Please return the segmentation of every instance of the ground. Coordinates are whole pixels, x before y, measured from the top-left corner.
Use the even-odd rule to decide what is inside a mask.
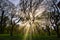
[[[60,38],[56,38],[58,37],[56,35],[52,36],[46,36],[39,35],[37,36],[35,35],[32,37],[30,39],[28,35],[27,39],[23,39],[24,37],[24,36],[20,34],[12,36],[12,37],[8,35],[10,34],[0,34],[0,40],[60,40]]]

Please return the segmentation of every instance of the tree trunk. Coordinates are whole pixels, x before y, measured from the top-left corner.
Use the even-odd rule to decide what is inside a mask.
[[[49,26],[46,25],[46,27],[49,37],[50,35],[50,30]]]
[[[57,32],[57,37],[60,37],[59,30],[59,26],[57,24],[56,34]]]
[[[0,34],[4,33],[3,32],[3,22],[2,24],[3,20],[4,12],[3,10],[1,16],[0,27]]]
[[[13,24],[11,27],[11,31],[10,29],[11,33],[10,31],[10,36],[13,36]]]

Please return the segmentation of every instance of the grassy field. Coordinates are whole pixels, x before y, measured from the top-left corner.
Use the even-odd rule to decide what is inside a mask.
[[[26,40],[56,40],[60,40],[60,38],[57,38],[57,36],[47,36],[37,35],[39,36],[35,35],[30,38],[29,35]],[[20,35],[15,35],[11,37],[11,36],[8,35],[10,34],[0,34],[0,40],[24,40],[26,39],[22,39],[25,37],[23,35],[19,34]]]

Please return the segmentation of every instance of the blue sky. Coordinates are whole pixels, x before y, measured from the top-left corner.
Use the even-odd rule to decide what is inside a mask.
[[[14,5],[15,3],[15,7],[19,2],[19,0],[8,0],[11,1]],[[60,0],[57,1],[59,2]]]
[[[19,2],[19,0],[8,0],[11,1],[14,5],[15,3],[15,7]]]

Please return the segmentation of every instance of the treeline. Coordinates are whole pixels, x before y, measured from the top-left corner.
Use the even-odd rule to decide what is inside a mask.
[[[11,35],[9,36],[13,36],[13,34],[17,33],[15,34],[20,33],[24,33],[24,27],[25,29],[26,25],[20,30],[18,29],[21,28],[18,24],[19,22],[23,22],[24,23],[28,22],[30,26],[30,31],[31,29],[31,28],[35,30],[36,31],[37,29],[38,33],[40,33],[38,32],[43,33],[39,31],[41,30],[40,29],[39,26],[40,28],[40,23],[38,22],[34,22],[39,19],[40,22],[40,18],[41,19],[44,17],[39,18],[38,19],[36,15],[34,15],[38,12],[36,12],[38,8],[39,10],[40,5],[43,0],[36,0],[38,1],[34,0],[36,1],[30,0],[25,0],[27,1],[21,0],[20,0],[19,7],[20,7],[19,11],[16,10],[18,9],[14,6],[15,5],[10,2],[5,0],[6,1],[0,0],[0,34],[2,34],[7,33]],[[46,1],[48,5],[47,9],[45,11],[49,10],[49,13],[45,14],[48,16],[46,18],[44,14],[45,13],[42,13],[46,20],[50,22],[47,23],[46,21],[47,24],[46,25],[44,24],[46,28],[45,30],[42,26],[42,31],[45,31],[43,32],[48,31],[47,32],[50,37],[51,33],[50,24],[49,26],[48,23],[51,24],[51,28],[52,27],[55,29],[51,29],[55,31],[58,37],[60,37],[60,27],[59,29],[60,23],[60,15],[59,8],[58,8],[60,4],[58,2],[58,6],[56,3],[57,0],[55,0],[51,1],[51,5],[49,2],[49,1],[46,0]],[[36,24],[35,28],[36,26],[36,30],[33,28],[31,27],[33,27],[32,24]],[[16,14],[18,11],[18,15]],[[53,7],[53,11],[52,9]],[[43,4],[42,3],[42,5],[43,5]]]

